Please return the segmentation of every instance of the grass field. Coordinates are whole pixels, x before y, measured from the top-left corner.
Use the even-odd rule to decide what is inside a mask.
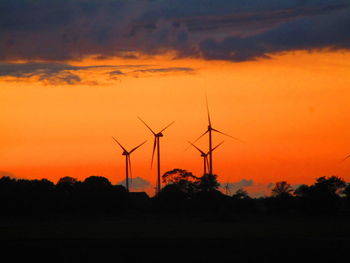
[[[110,258],[115,262],[144,262],[145,258],[158,262],[173,262],[184,261],[197,262],[223,260],[243,260],[247,262],[278,262],[296,261],[301,257],[310,261],[325,259],[334,260],[343,255],[347,255],[350,248],[350,228],[349,217],[314,217],[262,216],[248,216],[232,218],[224,220],[215,218],[191,217],[170,215],[163,216],[149,215],[134,215],[126,217],[110,217],[100,218],[63,216],[59,217],[21,218],[1,218],[0,223],[0,240],[2,250],[20,260],[31,258],[42,261],[51,262],[110,262]]]
[[[75,239],[94,238],[98,239],[113,238],[121,239],[130,238],[165,238],[169,239],[176,238],[211,238],[248,239],[252,238],[273,239],[332,239],[350,239],[350,217],[314,216],[244,216],[225,219],[182,216],[176,215],[132,215],[134,216],[112,217],[72,217],[68,216],[52,217],[17,217],[0,219],[0,240],[37,239]]]

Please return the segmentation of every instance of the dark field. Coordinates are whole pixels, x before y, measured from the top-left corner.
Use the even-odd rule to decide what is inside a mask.
[[[132,215],[134,216],[101,218],[77,217],[4,218],[0,219],[0,239],[3,256],[8,255],[12,257],[11,262],[33,259],[38,261],[51,262],[143,262],[147,259],[156,262],[201,262],[208,261],[213,262],[226,260],[230,261],[261,262],[286,262],[324,260],[334,261],[348,255],[350,248],[350,230],[349,217],[305,216],[247,216],[227,219],[216,218],[170,215]]]

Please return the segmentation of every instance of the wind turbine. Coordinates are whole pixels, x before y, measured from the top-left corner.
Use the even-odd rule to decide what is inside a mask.
[[[203,157],[204,167],[203,165],[204,169],[204,174],[203,172],[204,176],[207,172],[206,168],[209,167],[208,158],[207,159],[209,152],[209,151],[206,153],[199,148],[195,145],[192,143],[188,141],[191,145],[197,149],[201,154],[201,157]],[[222,142],[215,146],[212,150],[213,151],[221,145],[224,141],[222,141]]]
[[[228,179],[224,187],[225,189],[225,194],[228,195],[230,194],[230,185]]]
[[[159,193],[161,188],[161,181],[160,176],[161,178],[160,171],[160,137],[162,137],[164,136],[162,132],[165,130],[174,123],[174,121],[169,124],[164,128],[157,133],[156,133],[139,117],[137,118],[151,131],[154,136],[154,141],[152,154],[151,167],[152,168],[155,150],[157,149],[157,193]]]
[[[196,142],[202,137],[206,134],[208,133],[209,137],[209,174],[213,174],[213,161],[212,150],[213,152],[212,143],[212,133],[213,131],[219,133],[236,140],[242,142],[241,140],[232,136],[222,132],[212,127],[210,115],[209,110],[208,101],[206,96],[206,102],[208,121],[208,127],[206,131],[193,142],[194,143]]]
[[[112,137],[122,149],[123,151],[122,155],[126,156],[125,157],[126,163],[126,186],[128,193],[129,191],[129,172],[130,170],[131,183],[132,185],[132,179],[131,162],[130,157],[131,153],[132,153],[141,146],[145,143],[147,142],[145,141],[139,145],[133,148],[132,150],[128,151],[113,137]]]

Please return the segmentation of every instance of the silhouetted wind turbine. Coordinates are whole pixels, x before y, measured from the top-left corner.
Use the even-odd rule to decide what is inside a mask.
[[[194,143],[196,142],[202,137],[206,134],[208,133],[209,137],[209,174],[213,174],[213,168],[212,151],[213,151],[212,144],[212,131],[222,134],[238,141],[242,142],[244,142],[239,139],[227,134],[220,131],[212,127],[209,110],[208,101],[206,97],[206,101],[208,120],[208,127],[206,131],[193,142]]]
[[[188,141],[193,147],[194,147],[201,153],[201,157],[203,157],[203,161],[204,173],[202,174],[206,174],[207,172],[207,167],[209,168],[208,158],[207,157],[209,153],[209,151],[206,153],[199,148],[195,145],[192,143]],[[221,145],[224,141],[222,141],[222,142],[215,146],[212,150],[213,151]]]
[[[224,187],[225,189],[225,194],[228,195],[230,194],[230,185],[228,179]]]
[[[126,163],[126,186],[128,193],[129,191],[129,172],[130,170],[131,183],[132,185],[132,177],[131,162],[130,157],[131,153],[132,153],[141,146],[145,143],[147,142],[145,141],[139,145],[133,148],[132,150],[128,151],[113,137],[112,137],[122,149],[123,151],[122,155],[125,155]]]
[[[156,133],[139,117],[137,118],[151,131],[154,136],[154,142],[152,154],[151,167],[151,169],[153,164],[154,154],[157,147],[157,193],[159,193],[161,188],[161,183],[160,176],[161,178],[160,171],[160,137],[162,137],[164,136],[162,132],[165,130],[174,123],[174,121],[167,125],[167,126],[157,133]]]

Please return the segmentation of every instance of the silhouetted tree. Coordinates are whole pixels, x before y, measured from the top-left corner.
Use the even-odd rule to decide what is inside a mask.
[[[190,172],[186,170],[180,169],[174,169],[163,174],[162,179],[163,183],[166,183],[166,186],[158,193],[156,197],[158,206],[165,210],[185,210],[189,207],[189,203],[196,193],[197,192],[198,178]]]
[[[55,185],[50,181],[46,179],[34,180],[18,179],[15,184],[16,194],[17,209],[18,213],[31,214],[46,214],[50,213],[54,211],[56,207],[55,198]]]
[[[81,184],[79,188],[79,202],[80,208],[83,213],[93,214],[106,213],[111,212],[114,208],[112,204],[114,197],[113,186],[107,178],[99,176],[90,176],[84,180]]]
[[[205,174],[199,178],[198,187],[198,192],[196,196],[196,207],[207,212],[215,213],[219,211],[224,211],[227,209],[229,200],[231,200],[230,197],[220,192],[218,189],[220,185],[217,179],[217,175],[209,174]]]
[[[250,198],[247,191],[241,188],[239,189],[235,192],[236,193],[232,195],[232,198],[235,199],[239,200],[242,199],[248,199]]]
[[[309,186],[304,184],[302,184],[296,188],[294,192],[294,195],[298,197],[305,197],[305,196],[309,190]]]
[[[198,187],[199,191],[203,192],[207,192],[216,191],[219,187],[220,185],[218,181],[217,180],[217,175],[213,174],[204,174],[203,176],[199,178],[199,182]]]
[[[15,178],[12,178],[8,176],[4,176],[0,178],[0,185],[1,189],[0,187],[1,190],[6,190],[1,187],[3,187],[13,183],[17,181],[16,180]]]
[[[285,181],[279,181],[281,182],[276,182],[274,186],[271,191],[271,197],[268,197],[264,199],[264,203],[266,207],[268,212],[275,213],[293,213],[295,210],[295,200],[292,194],[293,194],[293,190],[290,184]]]
[[[293,193],[290,184],[284,181],[277,182],[272,190],[272,196],[258,199],[249,197],[248,193],[242,189],[237,190],[235,194],[230,197],[218,191],[219,184],[216,175],[206,174],[199,178],[188,171],[180,169],[174,169],[163,174],[163,181],[166,185],[151,202],[148,198],[139,198],[134,194],[134,200],[124,187],[119,185],[113,185],[106,177],[94,176],[88,177],[82,182],[72,177],[63,177],[55,185],[47,179],[36,180],[16,179],[4,176],[0,178],[0,215],[46,215],[52,213],[80,213],[94,215],[110,213],[118,214],[127,210],[146,211],[152,207],[161,208],[161,212],[169,210],[206,213],[222,217],[230,216],[240,212],[248,213],[260,211],[266,212],[294,212],[297,208],[304,212],[313,213],[333,213],[337,211],[342,201],[340,194],[344,194],[350,208],[350,186],[345,183],[343,179],[335,176],[318,178],[312,186],[300,185]]]
[[[155,201],[156,201],[157,207],[163,211],[183,211],[187,209],[190,205],[189,203],[193,195],[188,193],[185,189],[187,189],[182,187],[177,184],[169,184],[164,187],[161,190],[156,196]]]
[[[56,191],[59,199],[58,206],[60,212],[68,212],[72,213],[77,212],[78,208],[78,204],[80,196],[79,197],[80,184],[82,183],[75,178],[67,176],[68,177],[64,177],[60,178],[56,185]]]
[[[317,179],[315,184],[314,187],[320,190],[322,190],[330,193],[339,195],[346,186],[346,185],[345,181],[341,178],[336,176],[333,176],[329,177],[321,177]]]
[[[272,192],[272,196],[276,197],[289,196],[292,194],[293,190],[290,184],[285,181],[280,181],[282,182],[277,182],[274,186],[271,191]]]
[[[67,176],[67,177],[60,178],[56,185],[56,190],[61,193],[68,195],[76,191],[77,187],[77,186],[80,182],[75,178]]]
[[[77,179],[69,176],[64,177],[60,178],[56,185],[67,185],[71,186],[77,183],[78,181]]]
[[[348,183],[343,192],[343,193],[345,196],[347,202],[348,210],[350,207],[350,183]]]
[[[341,202],[341,198],[339,195],[343,190],[345,188],[346,184],[344,180],[336,176],[329,177],[321,177],[317,179],[315,184],[308,187],[304,185],[299,187],[296,191],[296,193],[299,198],[299,208],[303,211],[309,213],[333,213],[337,211],[340,206]]]
[[[87,187],[91,189],[91,190],[95,190],[99,191],[103,189],[110,189],[112,186],[111,182],[106,178],[105,177],[97,176],[91,176],[87,178],[86,178],[83,182],[84,187]]]
[[[172,170],[167,172],[162,175],[163,182],[167,184],[163,189],[166,189],[163,191],[167,191],[169,189],[173,189],[170,191],[179,191],[186,195],[187,199],[192,197],[192,196],[197,190],[198,181],[198,177],[194,176],[192,173],[187,171],[187,170],[178,169],[174,169]]]
[[[6,176],[0,178],[0,214],[6,215],[7,214],[13,214],[18,207],[18,201],[17,203],[18,195],[19,193],[16,191],[17,181],[16,179]]]
[[[186,170],[176,168],[170,171],[168,171],[162,175],[162,179],[163,183],[168,184],[176,184],[182,181],[185,181],[194,183],[198,181],[198,177],[194,176],[191,172],[189,172]]]
[[[240,187],[232,196],[232,198],[230,208],[234,213],[252,213],[257,211],[256,200],[252,198],[249,196],[247,191],[241,188]]]

